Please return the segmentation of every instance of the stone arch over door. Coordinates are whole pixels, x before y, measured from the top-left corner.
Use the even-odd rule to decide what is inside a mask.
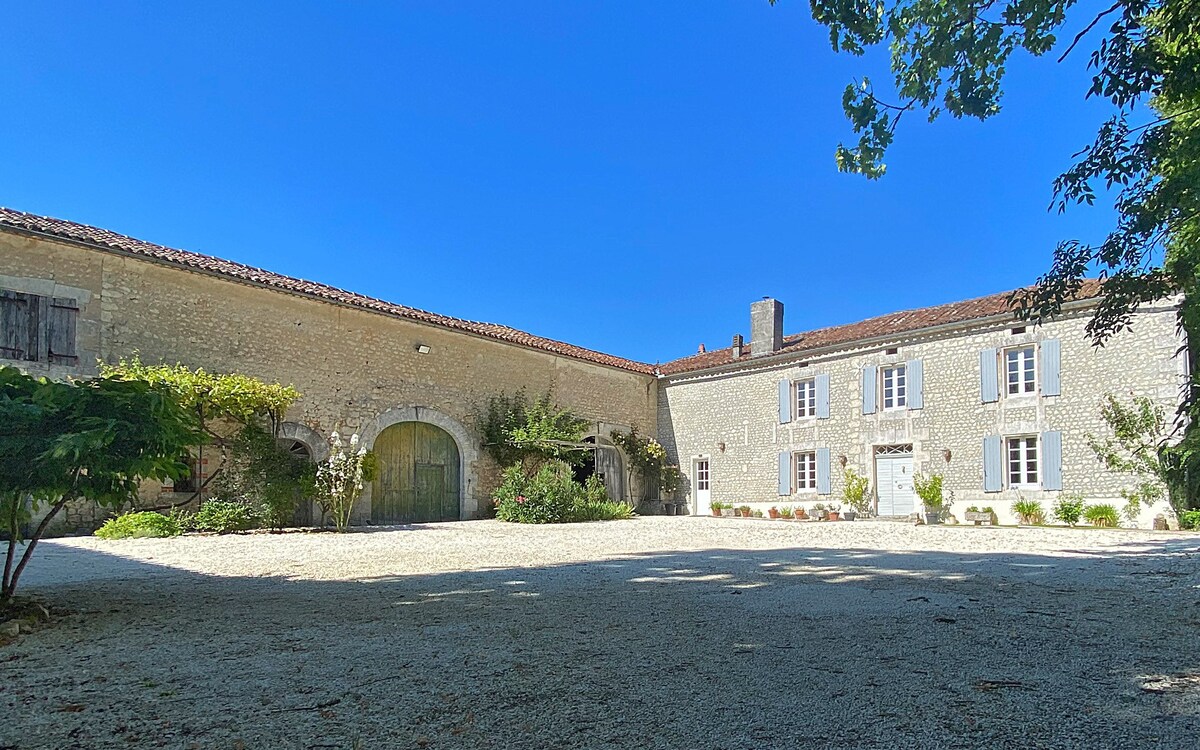
[[[390,408],[365,426],[360,434],[362,445],[373,450],[381,435],[390,427],[410,422],[423,423],[438,428],[451,438],[457,453],[458,519],[467,519],[475,516],[478,509],[473,493],[476,483],[473,469],[478,457],[477,442],[466,428],[455,419],[435,409],[421,406]],[[372,506],[378,482],[372,482],[365,490],[365,505]]]
[[[330,447],[327,439],[315,430],[303,424],[295,422],[282,422],[279,427],[275,440],[293,456],[303,456],[314,463],[319,464],[328,459]],[[315,501],[311,499],[298,502],[290,524],[299,527],[307,527],[320,523],[320,512]]]

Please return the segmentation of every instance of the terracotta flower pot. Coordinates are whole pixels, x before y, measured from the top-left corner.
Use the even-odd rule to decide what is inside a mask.
[[[722,512],[720,508],[714,508],[710,509],[713,517],[722,517]]]
[[[840,521],[840,511],[829,511],[828,516],[828,520],[833,521]]]
[[[777,519],[781,517],[780,511],[771,508],[768,512],[770,518]]]

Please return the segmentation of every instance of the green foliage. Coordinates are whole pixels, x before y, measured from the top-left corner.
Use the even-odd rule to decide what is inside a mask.
[[[1184,511],[1178,514],[1179,521],[1181,529],[1193,530],[1200,529],[1200,510]]]
[[[1043,506],[1039,501],[1026,499],[1022,499],[1013,503],[1012,508],[1013,512],[1017,515],[1020,523],[1031,525],[1040,525],[1045,522],[1046,514]]]
[[[98,537],[108,540],[135,538],[158,538],[178,536],[183,532],[178,518],[151,511],[129,512],[107,520],[94,534]]]
[[[914,490],[921,499],[926,512],[932,513],[941,512],[946,505],[943,490],[943,476],[938,474],[928,475],[916,474],[914,478]]]
[[[1083,497],[1077,493],[1063,493],[1053,505],[1053,514],[1056,519],[1072,527],[1076,526],[1083,515],[1085,503]]]
[[[270,528],[279,529],[290,522],[299,503],[311,500],[315,493],[316,464],[300,456],[292,455],[267,431],[254,423],[244,427],[231,442],[228,457],[223,471],[214,488],[217,495],[224,498],[235,498],[245,504],[260,507],[262,520]]]
[[[1110,504],[1099,504],[1086,507],[1083,512],[1083,517],[1090,524],[1097,527],[1116,527],[1119,523],[1119,515],[1116,507]]]
[[[678,467],[667,463],[666,449],[653,438],[641,436],[636,425],[629,432],[613,431],[609,434],[612,442],[624,452],[629,464],[630,479],[635,472],[642,478],[644,493],[652,487],[656,487],[668,497],[678,490],[682,480],[682,475]]]
[[[869,480],[866,476],[859,474],[854,467],[846,467],[844,471],[844,488],[843,495],[848,505],[854,510],[860,513],[866,513],[870,511]]]
[[[1172,477],[1170,458],[1164,459],[1164,453],[1167,449],[1165,411],[1146,396],[1133,396],[1130,403],[1123,403],[1111,394],[1106,394],[1101,405],[1101,415],[1112,434],[1103,438],[1088,435],[1089,446],[1100,462],[1111,472],[1130,475],[1134,485],[1121,491],[1121,495],[1127,502],[1123,513],[1131,522],[1137,518],[1143,505],[1150,506],[1160,501],[1167,493],[1168,483]],[[1178,495],[1173,500],[1182,500],[1182,496]]]
[[[170,390],[147,382],[101,378],[72,382],[58,382],[30,377],[15,368],[0,366],[0,520],[8,537],[0,602],[9,601],[38,541],[62,507],[70,500],[82,500],[109,507],[119,507],[136,499],[140,479],[167,480],[182,477],[188,468],[178,460],[188,446],[201,439],[197,419],[178,404]],[[51,509],[34,531],[18,560],[17,551],[22,529],[32,514],[48,503]]]
[[[780,514],[782,518],[787,519],[791,519],[795,516],[795,512],[792,506],[785,506],[780,509]]]
[[[491,397],[476,417],[484,449],[499,465],[506,466],[529,459],[542,460],[555,459],[578,465],[585,457],[585,451],[558,443],[574,443],[580,441],[589,423],[566,409],[561,409],[554,405],[548,393],[530,403],[525,392],[521,390],[512,395],[502,393]]]
[[[532,477],[528,477],[520,464],[512,464],[504,472],[499,486],[493,495],[497,518],[504,521],[539,524],[632,518],[632,510],[629,506],[609,500],[603,482],[596,476],[591,477],[582,485],[574,480],[572,469],[565,461],[551,460],[543,464]]]
[[[252,507],[242,502],[213,499],[204,502],[196,513],[186,520],[188,527],[197,531],[213,532],[223,534],[255,528],[259,525],[260,519]]]

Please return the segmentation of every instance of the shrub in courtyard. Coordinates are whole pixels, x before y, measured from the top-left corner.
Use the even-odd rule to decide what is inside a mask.
[[[258,526],[260,519],[250,506],[242,502],[219,500],[215,499],[204,502],[196,513],[187,520],[187,525],[197,531],[215,532],[221,534],[250,529]]]
[[[844,471],[844,499],[851,509],[862,514],[870,513],[869,482],[868,476],[860,475],[854,467],[847,467]]]
[[[293,455],[278,442],[272,433],[256,424],[250,424],[243,428],[229,445],[229,458],[215,484],[216,493],[222,498],[236,498],[246,504],[257,507],[263,524],[274,529],[280,529],[291,521],[299,502],[311,500],[315,491],[316,465],[303,457]]]
[[[177,536],[183,532],[178,518],[151,511],[126,513],[107,520],[94,534],[99,537],[110,540],[132,538],[157,538]]]
[[[585,481],[583,489],[583,497],[578,500],[573,511],[571,520],[580,522],[610,520],[624,520],[632,517],[633,511],[629,505],[611,500],[608,496],[604,482],[593,474]]]
[[[1200,529],[1200,510],[1181,511],[1178,516],[1180,528],[1190,530]]]
[[[1084,498],[1075,492],[1061,495],[1053,507],[1053,513],[1056,519],[1073,527],[1077,525],[1084,513]]]
[[[1013,503],[1012,508],[1013,513],[1017,515],[1020,524],[1039,525],[1045,523],[1045,512],[1041,503],[1035,500],[1022,499]]]
[[[504,471],[501,483],[493,495],[496,506],[496,518],[505,521],[524,523],[561,523],[583,521],[627,519],[634,515],[629,505],[609,500],[603,481],[592,475],[582,486],[574,480],[571,467],[563,461],[549,461],[541,466],[533,477],[527,477],[521,464],[514,464]]]
[[[943,476],[938,474],[928,476],[917,474],[913,479],[915,492],[921,499],[926,513],[941,513],[947,504],[943,492]]]
[[[349,526],[354,505],[363,490],[365,482],[373,480],[377,469],[377,464],[365,448],[359,447],[359,436],[355,434],[351,436],[348,447],[336,431],[330,436],[330,457],[318,468],[316,476],[316,501],[325,513],[331,516],[337,531],[344,532]]]
[[[1115,506],[1108,504],[1099,504],[1086,507],[1083,513],[1083,517],[1092,525],[1098,527],[1116,527],[1119,522],[1119,513]]]

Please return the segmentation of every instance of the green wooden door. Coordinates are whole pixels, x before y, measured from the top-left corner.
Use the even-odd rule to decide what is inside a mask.
[[[459,452],[453,438],[445,431],[433,425],[420,422],[403,422],[386,428],[376,440],[372,449],[379,461],[379,474],[372,487],[372,522],[378,524],[412,523],[459,520]]]

